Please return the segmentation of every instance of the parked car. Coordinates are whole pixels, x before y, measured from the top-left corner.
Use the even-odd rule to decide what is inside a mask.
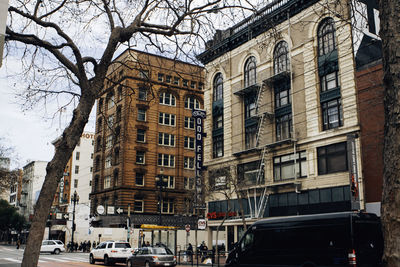
[[[42,243],[40,250],[40,252],[45,252],[54,254],[58,254],[65,251],[64,243],[62,241],[58,240],[43,240]]]
[[[380,219],[374,214],[355,212],[341,212],[322,214],[295,216],[263,219],[256,222],[250,227],[241,239],[229,253],[225,267],[254,266],[266,267],[271,266],[303,266],[346,267],[350,266],[365,267],[378,267],[382,265],[383,241]]]
[[[126,263],[126,267],[138,266],[149,267],[158,266],[162,267],[163,266],[174,267],[177,263],[176,258],[173,254],[168,248],[164,247],[144,247],[137,250],[133,255],[129,257]]]
[[[98,261],[104,262],[105,265],[111,265],[118,262],[122,263],[126,262],[129,256],[131,256],[134,251],[131,247],[129,243],[124,241],[106,241],[101,243],[97,247],[92,249],[89,255],[89,260],[90,264],[94,264],[97,260]]]

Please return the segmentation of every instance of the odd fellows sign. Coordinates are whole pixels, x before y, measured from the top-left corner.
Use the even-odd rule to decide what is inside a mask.
[[[204,125],[204,120],[202,120],[206,117],[206,113],[204,110],[194,109],[192,112],[192,116],[195,120],[195,148],[196,176],[195,180],[196,186],[196,191],[195,208],[206,208],[203,200],[203,188],[202,184],[201,173],[203,166],[203,141],[204,135],[203,131]]]

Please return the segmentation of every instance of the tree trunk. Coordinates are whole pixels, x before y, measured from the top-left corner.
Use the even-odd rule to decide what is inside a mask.
[[[400,163],[400,61],[400,21],[399,17],[400,11],[400,4],[399,0],[381,0],[379,3],[381,26],[380,36],[382,40],[384,80],[385,94],[384,104],[385,108],[384,149],[384,172],[383,187],[382,206],[381,210],[385,245],[383,258],[384,266],[399,266],[400,262]]]
[[[55,153],[53,158],[48,164],[46,170],[46,176],[37,202],[34,211],[34,215],[29,234],[21,267],[37,267],[41,244],[43,237],[47,218],[59,183],[69,159],[83,132],[84,128],[88,121],[90,113],[95,101],[95,95],[86,95],[81,97],[78,107],[74,110],[73,117],[69,126],[64,131],[60,139],[55,142]]]

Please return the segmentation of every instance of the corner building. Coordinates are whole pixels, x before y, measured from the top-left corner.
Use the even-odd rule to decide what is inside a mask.
[[[207,211],[209,240],[214,240],[216,228],[224,217],[229,216],[225,224],[225,244],[230,250],[233,243],[238,241],[243,232],[243,225],[239,215],[244,214],[248,225],[262,217],[333,212],[364,209],[363,182],[361,175],[360,144],[358,136],[360,129],[357,114],[354,61],[351,26],[345,22],[350,18],[347,2],[335,6],[332,1],[281,0],[273,2],[255,14],[230,28],[219,32],[207,44],[206,50],[197,57],[205,64],[207,74],[204,98],[207,115],[205,126],[208,137],[205,146],[206,181],[211,190],[207,202]],[[224,193],[228,190],[235,192],[229,200]],[[341,14],[342,20],[338,19],[337,13]]]
[[[194,122],[192,118],[192,108],[203,108],[203,68],[188,63],[134,50],[125,50],[114,62],[109,71],[103,92],[97,102],[97,113],[92,190],[90,197],[91,201],[91,214],[96,215],[92,226],[107,227],[119,227],[126,226],[129,217],[131,227],[137,228],[144,224],[171,226],[183,229],[186,224],[193,224],[197,221],[193,215],[194,163],[195,152],[194,147]]]

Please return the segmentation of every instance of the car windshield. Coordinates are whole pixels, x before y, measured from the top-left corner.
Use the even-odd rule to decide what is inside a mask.
[[[152,248],[152,254],[159,255],[172,255],[172,252],[168,249],[166,249],[161,247],[159,248]]]
[[[115,248],[131,248],[130,244],[128,243],[115,243]]]

